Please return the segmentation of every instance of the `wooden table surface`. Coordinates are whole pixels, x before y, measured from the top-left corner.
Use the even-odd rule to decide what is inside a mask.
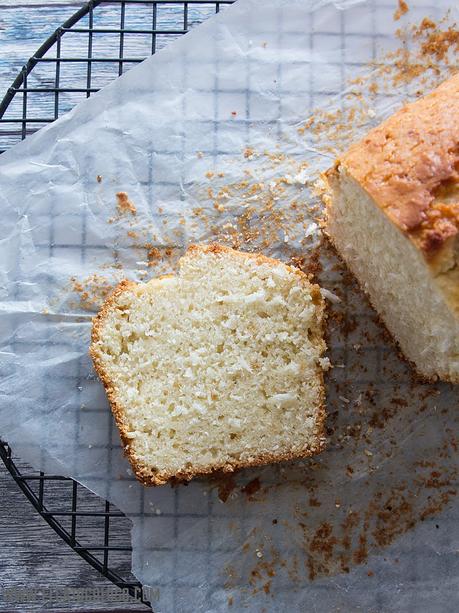
[[[3,589],[27,587],[31,590],[36,591],[41,588],[54,588],[59,589],[67,587],[88,588],[97,588],[104,586],[116,589],[110,581],[106,579],[79,556],[64,542],[35,510],[0,461],[0,612],[11,611],[44,611],[63,612],[78,611],[141,612],[150,611],[148,607],[136,602],[116,604],[117,603],[56,604],[52,606],[39,604],[16,604],[6,601],[2,595]],[[24,465],[19,464],[20,467],[26,469]]]
[[[112,587],[112,584],[69,548],[34,509],[0,461],[0,611],[73,611],[78,610],[111,611],[148,611],[148,607],[138,603],[58,604],[44,606],[40,604],[16,604],[6,601],[2,594],[4,589],[27,586],[31,589],[46,588],[80,587],[93,588],[103,586]],[[83,2],[68,0],[29,0],[22,2],[18,0],[0,0],[0,100],[25,62],[54,30],[82,6]]]

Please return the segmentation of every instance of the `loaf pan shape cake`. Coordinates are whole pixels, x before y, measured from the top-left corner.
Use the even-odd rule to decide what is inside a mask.
[[[420,375],[429,380],[439,379],[459,383],[459,80],[459,75],[455,75],[427,96],[405,106],[350,148],[326,175],[328,186],[326,231],[333,244],[357,279],[404,354],[415,366]]]
[[[94,320],[90,352],[96,369],[105,387],[127,455],[138,479],[146,485],[160,485],[169,481],[188,480],[199,475],[309,456],[321,451],[325,443],[323,369],[325,344],[322,334],[324,306],[319,287],[310,283],[306,275],[297,269],[260,255],[248,254],[217,245],[190,247],[179,263],[179,272],[140,284],[124,281],[107,300]]]

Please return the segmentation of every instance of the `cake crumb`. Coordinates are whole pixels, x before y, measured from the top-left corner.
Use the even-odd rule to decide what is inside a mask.
[[[138,213],[135,205],[129,198],[127,192],[116,192],[117,204],[117,209],[120,215],[126,213],[130,213],[134,216]]]
[[[398,0],[398,7],[394,13],[394,21],[397,21],[410,10],[407,3],[405,0]]]
[[[114,287],[113,283],[109,279],[95,273],[85,278],[79,280],[75,277],[70,278],[71,290],[79,295],[79,304],[70,306],[74,307],[78,307],[84,310],[93,312],[99,309],[108,296],[112,293]]]
[[[235,480],[233,475],[226,475],[222,474],[215,477],[213,479],[216,483],[217,491],[219,500],[224,503],[227,501],[230,495],[237,487]]]
[[[242,493],[246,494],[246,496],[250,498],[250,497],[258,491],[261,487],[260,481],[258,477],[257,477],[253,479],[246,485],[241,489]]]

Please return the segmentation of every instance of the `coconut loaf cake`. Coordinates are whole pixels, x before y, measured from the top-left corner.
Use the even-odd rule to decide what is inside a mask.
[[[324,306],[319,287],[310,283],[306,275],[297,269],[260,255],[243,253],[217,245],[190,247],[180,261],[178,274],[161,277],[141,284],[124,280],[107,300],[94,321],[90,352],[96,369],[105,387],[127,454],[137,478],[146,485],[160,485],[172,480],[188,480],[198,475],[308,456],[320,452],[324,446],[324,421],[323,354],[325,347],[322,332]]]
[[[403,352],[424,378],[459,383],[459,74],[456,74],[427,96],[402,108],[350,148],[326,175],[330,190],[327,202],[327,232],[334,245],[358,280]]]

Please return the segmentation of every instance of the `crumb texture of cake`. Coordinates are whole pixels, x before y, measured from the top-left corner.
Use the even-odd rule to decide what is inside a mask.
[[[184,480],[218,470],[231,471],[237,468],[305,457],[321,451],[325,443],[323,370],[325,345],[322,332],[324,305],[319,286],[311,284],[301,271],[260,255],[243,253],[217,245],[196,245],[190,247],[180,261],[178,274],[161,277],[140,285],[124,280],[106,302],[94,321],[90,352],[96,369],[105,387],[128,456],[137,478],[146,484],[159,485],[171,480]]]
[[[459,382],[459,74],[455,74],[430,94],[402,108],[348,150],[325,175],[330,190],[326,198],[328,235],[372,302],[405,355],[425,378]]]

